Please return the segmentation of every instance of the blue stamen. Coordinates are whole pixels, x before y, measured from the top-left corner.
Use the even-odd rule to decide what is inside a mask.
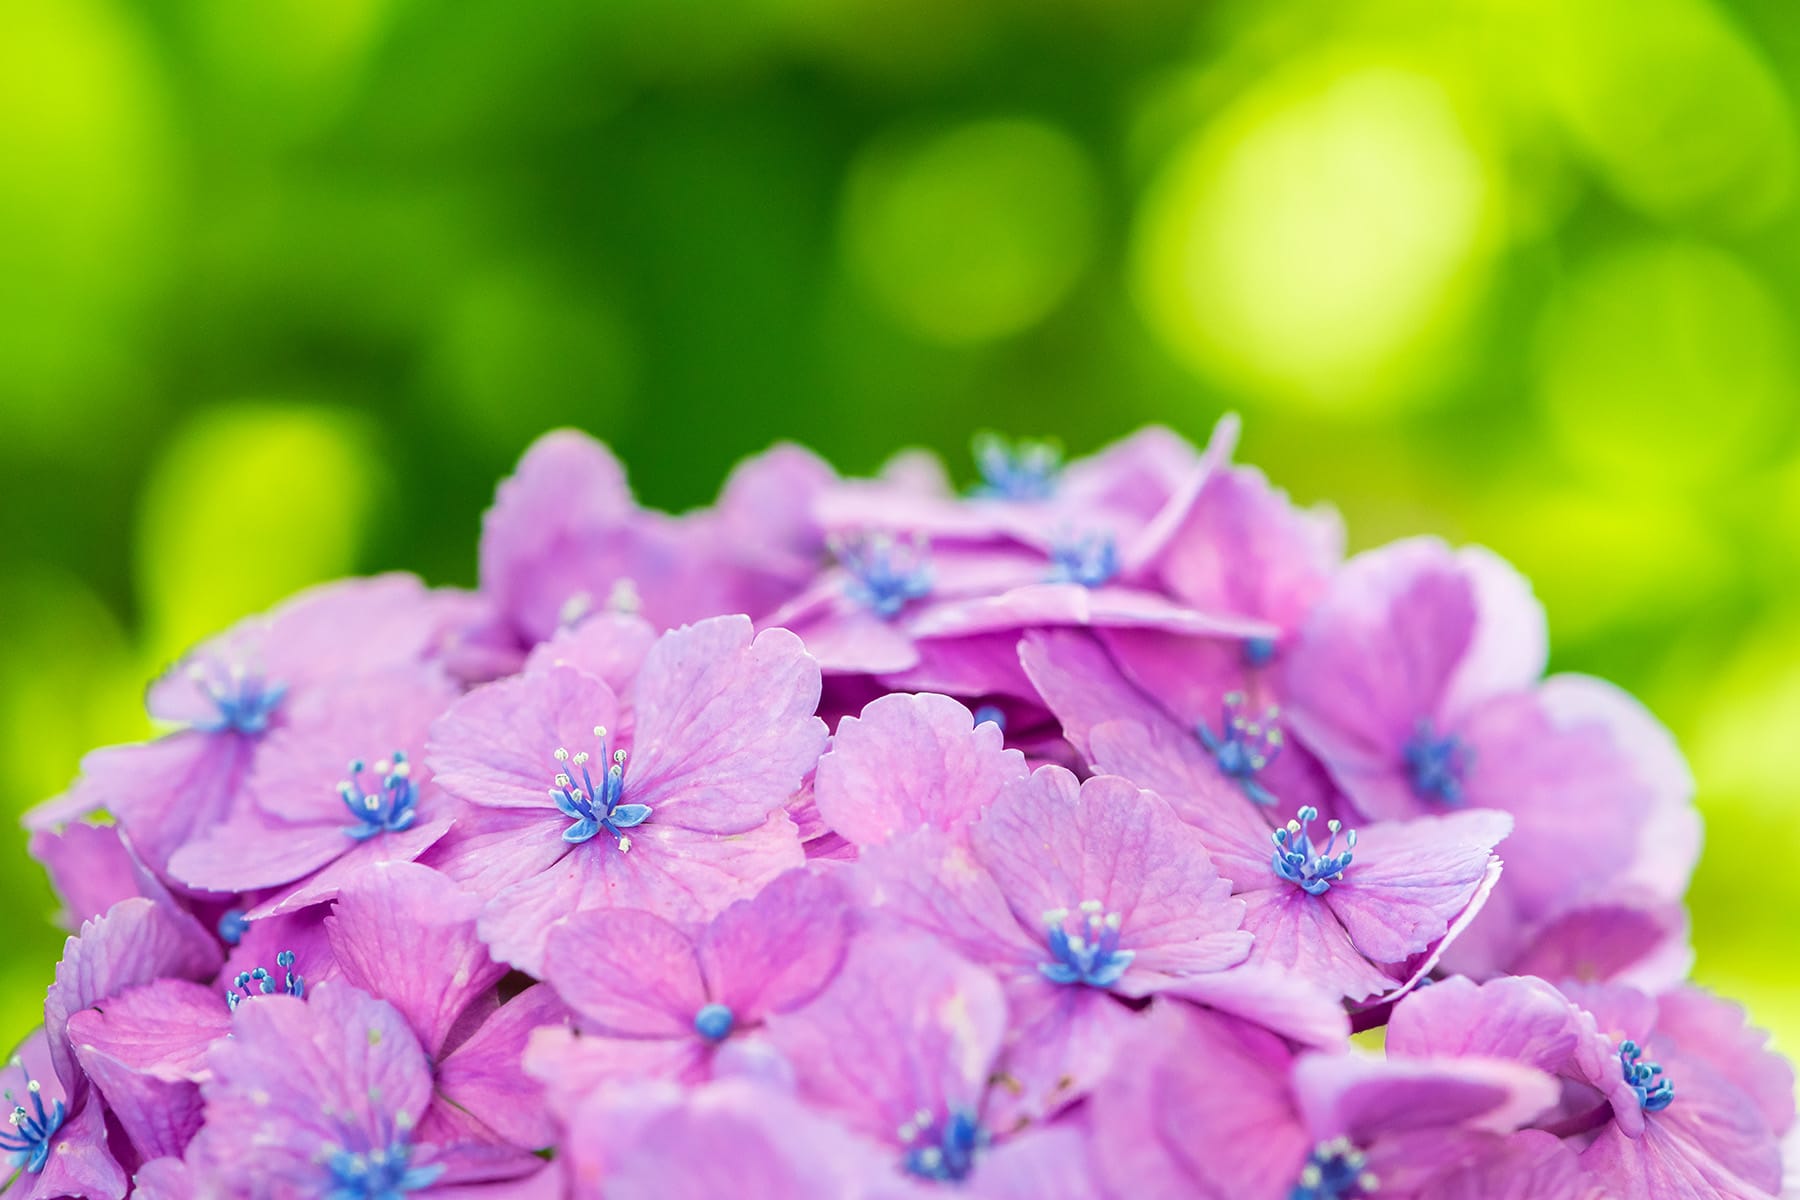
[[[694,1019],[694,1026],[697,1032],[708,1041],[716,1043],[728,1037],[734,1026],[734,1015],[729,1007],[718,1003],[708,1003],[699,1009]]]
[[[259,966],[248,971],[240,972],[225,993],[229,1009],[235,1011],[242,1002],[255,996],[276,994],[278,986],[273,977],[266,969]],[[283,950],[276,955],[277,965],[285,971],[284,979],[279,986],[280,993],[302,999],[305,995],[305,979],[292,970],[297,956],[290,950]]]
[[[194,664],[188,668],[189,676],[211,700],[217,712],[216,718],[194,724],[195,728],[208,732],[232,731],[252,736],[264,733],[288,689],[286,682],[268,680],[239,661],[225,665],[215,661]]]
[[[973,709],[973,720],[975,725],[994,724],[1003,734],[1006,730],[1007,723],[1004,711],[997,706],[990,704],[985,704]]]
[[[400,1200],[404,1195],[431,1186],[445,1170],[442,1164],[414,1167],[410,1163],[413,1148],[405,1140],[403,1128],[391,1145],[384,1149],[362,1152],[337,1149],[328,1156],[323,1164],[328,1173],[329,1190],[324,1193],[324,1200]]]
[[[1289,1200],[1361,1200],[1374,1194],[1379,1189],[1379,1181],[1367,1169],[1366,1156],[1345,1137],[1339,1137],[1316,1145],[1289,1195]]]
[[[1283,735],[1277,724],[1278,710],[1273,707],[1267,709],[1261,723],[1245,716],[1246,700],[1242,692],[1231,692],[1222,699],[1222,733],[1215,733],[1207,722],[1199,722],[1196,731],[1205,748],[1212,754],[1220,771],[1236,782],[1243,793],[1258,805],[1272,806],[1278,799],[1256,779],[1257,774],[1274,760],[1283,745]]]
[[[972,1112],[955,1108],[941,1124],[931,1113],[922,1110],[898,1130],[899,1139],[906,1148],[901,1162],[905,1170],[916,1177],[943,1182],[956,1182],[966,1179],[973,1170],[977,1156],[986,1149],[991,1138]]]
[[[1434,801],[1450,806],[1459,806],[1463,802],[1465,777],[1475,758],[1475,749],[1454,734],[1437,735],[1429,718],[1421,718],[1402,751],[1413,791],[1420,799]]]
[[[362,776],[366,768],[362,760],[354,760],[349,765],[350,778],[339,783],[338,790],[341,800],[358,823],[343,829],[348,836],[362,842],[379,834],[403,831],[416,821],[417,784],[411,777],[411,766],[404,753],[396,750],[391,759],[374,763],[374,773],[380,780],[379,786],[371,791],[364,788]]]
[[[14,1170],[22,1169],[30,1174],[41,1172],[48,1160],[51,1140],[62,1126],[65,1115],[64,1101],[57,1100],[47,1109],[44,1103],[39,1083],[26,1071],[20,1058],[14,1056],[9,1065],[22,1074],[31,1107],[27,1108],[17,1100],[10,1089],[3,1093],[5,1099],[14,1105],[9,1116],[10,1131],[0,1134],[0,1152],[6,1152],[8,1166]]]
[[[983,480],[970,490],[973,496],[1021,501],[1040,501],[1054,496],[1062,469],[1062,451],[1054,441],[1025,439],[1010,442],[1001,436],[989,433],[976,436],[973,443],[973,458]]]
[[[1660,1064],[1641,1062],[1643,1051],[1634,1041],[1627,1039],[1621,1043],[1619,1054],[1623,1076],[1636,1095],[1641,1108],[1650,1112],[1658,1112],[1668,1107],[1674,1099],[1673,1083],[1664,1077]]]
[[[623,773],[628,753],[623,749],[615,750],[600,784],[595,784],[588,767],[591,758],[585,751],[572,756],[560,746],[554,753],[559,769],[548,795],[552,802],[573,822],[562,834],[563,840],[572,844],[586,843],[604,829],[614,838],[621,851],[628,852],[633,842],[623,831],[642,824],[653,812],[648,805],[623,802]],[[596,726],[593,733],[599,741],[601,760],[605,762],[607,755],[605,727]],[[580,779],[575,779],[573,771],[579,771]]]
[[[1059,538],[1050,549],[1051,567],[1048,576],[1049,582],[1073,582],[1089,588],[1102,586],[1116,576],[1120,568],[1119,557],[1114,539],[1106,533],[1094,532],[1085,535]]]
[[[1334,854],[1342,823],[1334,819],[1326,823],[1331,836],[1323,848],[1315,847],[1308,828],[1319,816],[1318,809],[1305,805],[1298,810],[1297,818],[1271,834],[1276,847],[1270,864],[1274,873],[1314,896],[1322,895],[1329,890],[1332,883],[1341,880],[1343,871],[1351,864],[1357,837],[1355,830],[1344,833],[1345,850]]]
[[[1241,648],[1245,664],[1253,668],[1259,668],[1265,666],[1274,659],[1278,648],[1275,638],[1256,636],[1243,640]]]
[[[222,941],[231,946],[238,945],[251,923],[247,918],[243,910],[234,908],[227,911],[218,920],[217,931]]]
[[[1071,915],[1068,909],[1050,910],[1044,914],[1047,943],[1055,960],[1039,964],[1041,974],[1052,982],[1065,985],[1078,983],[1097,988],[1109,988],[1117,982],[1135,958],[1135,951],[1119,949],[1122,919],[1119,913],[1104,913],[1101,901],[1089,899],[1079,904],[1079,930],[1071,934],[1066,926]]]
[[[838,562],[849,575],[844,591],[856,603],[883,619],[895,617],[909,602],[929,595],[933,585],[928,546],[922,539],[900,540],[889,534],[878,533],[834,538],[830,547]]]

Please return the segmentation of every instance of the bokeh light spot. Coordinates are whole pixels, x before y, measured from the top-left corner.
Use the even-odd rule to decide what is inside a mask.
[[[541,270],[518,264],[482,273],[461,287],[451,301],[428,362],[433,390],[447,399],[449,412],[474,437],[512,444],[523,442],[540,430],[568,423],[603,429],[615,419],[630,390],[633,373],[632,345],[615,311],[592,296],[563,287]]]
[[[1570,460],[1593,472],[1647,484],[1704,480],[1746,466],[1768,448],[1770,428],[1786,416],[1796,396],[1790,339],[1783,317],[1762,284],[1732,257],[1703,245],[1674,241],[1629,244],[1598,256],[1577,270],[1549,314],[1544,334],[1540,392],[1552,429]]]
[[[1561,118],[1607,182],[1627,203],[1663,218],[1704,217],[1742,228],[1759,224],[1783,208],[1792,196],[1796,162],[1796,126],[1782,87],[1766,63],[1712,4],[1699,0],[1591,0],[1578,4],[1544,0],[1538,6],[1546,24],[1544,76]]]
[[[1456,322],[1464,292],[1485,266],[1495,188],[1451,94],[1430,76],[1390,67],[1319,62],[1295,68],[1247,95],[1173,153],[1146,195],[1138,220],[1134,269],[1138,299],[1151,323],[1177,355],[1209,377],[1261,394],[1339,408],[1381,408],[1400,400],[1434,333]]]
[[[981,342],[1021,331],[1049,313],[1075,283],[1093,254],[1098,191],[1085,153],[1067,135],[1040,121],[994,118],[923,136],[898,133],[879,140],[862,154],[851,173],[843,217],[844,251],[853,274],[886,313],[921,337],[948,344]]]
[[[0,240],[0,397],[9,436],[54,445],[81,442],[83,454],[113,456],[113,448],[94,444],[90,427],[99,413],[124,404],[141,379],[139,338],[149,302],[163,278],[165,225],[171,202],[173,142],[152,47],[121,6],[83,0],[0,5]]]
[[[179,432],[155,463],[141,503],[137,566],[147,649],[155,660],[167,662],[198,640],[313,583],[352,572],[362,533],[376,499],[391,486],[375,449],[373,428],[356,412],[296,404],[252,403],[201,413]]]

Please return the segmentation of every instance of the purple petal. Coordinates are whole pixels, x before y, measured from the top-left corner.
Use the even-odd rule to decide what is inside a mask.
[[[386,833],[360,841],[349,839],[350,847],[312,875],[291,887],[278,889],[276,894],[249,910],[247,915],[253,919],[294,912],[335,898],[344,885],[386,867],[411,863],[442,839],[452,828],[456,818],[446,813],[396,832]],[[441,813],[448,796],[428,794],[420,803]]]
[[[653,1080],[692,1085],[706,1081],[715,1050],[690,1032],[680,1037],[612,1037],[600,1034],[578,1034],[568,1028],[552,1027],[536,1029],[528,1038],[523,1063],[527,1075],[540,1084],[549,1109],[566,1121],[596,1092],[623,1089],[637,1091]]]
[[[656,639],[657,629],[640,616],[628,613],[600,612],[587,617],[574,626],[559,629],[553,637],[533,649],[524,666],[525,673],[539,674],[559,665],[573,667],[604,682],[618,694],[627,690],[641,668],[645,657]]]
[[[142,894],[135,879],[136,859],[122,840],[119,826],[75,823],[55,833],[44,828],[32,834],[29,845],[30,857],[44,867],[64,905],[58,922],[72,929],[104,912],[118,901]]]
[[[1444,701],[1443,713],[1450,720],[1487,697],[1532,686],[1544,673],[1548,655],[1548,628],[1544,610],[1533,594],[1530,583],[1512,565],[1484,547],[1468,546],[1455,551],[1456,565],[1469,581],[1477,616],[1474,635],[1458,667]]]
[[[947,1107],[979,1112],[988,1077],[999,1052],[1006,1023],[1005,1001],[997,981],[930,938],[882,934],[857,940],[835,982],[807,1007],[768,1019],[769,1038],[792,1064],[802,1096],[833,1111],[869,1135],[887,1142],[921,1110],[942,1116]]]
[[[182,731],[150,742],[95,750],[83,759],[81,776],[71,794],[83,794],[89,807],[109,811],[131,838],[134,850],[159,874],[166,874],[170,858],[185,844],[226,819],[236,806],[253,754],[254,742],[235,734],[215,735]]]
[[[1006,993],[1011,1026],[1004,1065],[1007,1087],[997,1090],[987,1118],[992,1122],[998,1105],[1007,1119],[1001,1124],[1039,1120],[1086,1096],[1114,1065],[1116,1055],[1141,1017],[1102,989],[1052,984],[1035,973],[1018,975],[1010,982]]]
[[[1673,1040],[1684,1057],[1703,1058],[1709,1068],[1750,1097],[1771,1129],[1782,1133],[1795,1126],[1795,1071],[1790,1062],[1769,1047],[1769,1033],[1748,1024],[1744,1008],[1693,986],[1680,986],[1658,997],[1657,1038]]]
[[[499,890],[485,907],[478,928],[497,959],[541,978],[546,941],[551,926],[562,918],[592,909],[638,908],[681,923],[703,923],[737,899],[747,898],[781,873],[804,864],[804,854],[792,821],[779,809],[761,827],[723,838],[652,820],[633,832],[631,851],[622,851],[608,839],[599,838],[574,848],[544,871]]]
[[[972,960],[997,967],[1007,963],[1030,971],[1048,956],[1042,929],[1022,923],[988,870],[969,848],[931,830],[920,830],[866,851],[852,877],[864,903],[883,922],[932,934]]]
[[[1291,970],[1307,982],[1354,1001],[1391,991],[1399,982],[1373,964],[1355,947],[1345,929],[1324,901],[1278,879],[1276,885],[1238,894],[1247,907],[1243,927],[1255,937],[1249,962],[1263,966]]]
[[[1087,633],[1067,629],[1029,632],[1019,644],[1019,659],[1033,686],[1062,725],[1066,737],[1085,758],[1092,759],[1089,735],[1096,726],[1111,720],[1131,720],[1148,726],[1168,719],[1167,714],[1127,680],[1099,641]]]
[[[494,505],[485,516],[481,541],[481,586],[531,643],[549,638],[567,617],[626,603],[642,608],[662,627],[707,611],[700,593],[706,587],[702,564],[686,554],[682,532],[673,518],[637,508],[619,464],[607,448],[581,432],[562,429],[543,436],[526,451],[514,475],[500,483]]]
[[[1603,902],[1575,907],[1557,916],[1540,929],[1518,928],[1529,939],[1523,947],[1498,959],[1486,953],[1470,959],[1460,952],[1468,938],[1459,939],[1445,957],[1448,968],[1463,974],[1486,975],[1491,962],[1504,962],[1509,973],[1555,980],[1574,979],[1621,982],[1659,992],[1685,979],[1693,961],[1685,909],[1680,905],[1633,899],[1628,893],[1615,903]],[[1486,909],[1474,928],[1479,930],[1488,918]]]
[[[1254,468],[1230,467],[1211,471],[1178,526],[1159,549],[1152,567],[1173,596],[1202,611],[1257,617],[1272,622],[1284,632],[1294,631],[1323,593],[1343,554],[1344,533],[1341,519],[1331,508],[1297,509]]]
[[[910,629],[920,638],[960,637],[1005,631],[1065,627],[1147,628],[1192,635],[1234,637],[1271,636],[1278,631],[1262,622],[1205,614],[1185,607],[1155,593],[1115,584],[1090,588],[1074,582],[1033,582],[1012,588],[1000,594],[937,605],[914,621]]]
[[[1341,1045],[1350,1033],[1350,1022],[1335,989],[1324,990],[1287,971],[1251,961],[1228,969],[1194,976],[1175,982],[1158,994],[1163,997],[1179,998],[1258,1025],[1298,1045],[1329,1048]]]
[[[205,1056],[212,1043],[230,1029],[230,1010],[219,990],[185,980],[160,978],[105,999],[104,1007],[86,1009],[71,1015],[68,1030],[77,1055],[84,1065],[91,1059],[104,1057],[123,1070],[164,1082],[197,1082],[205,1075]]]
[[[1734,1089],[1710,1087],[1691,1072],[1683,1077],[1677,1103],[1645,1120],[1642,1136],[1632,1137],[1618,1123],[1607,1125],[1579,1157],[1584,1170],[1622,1195],[1652,1197],[1720,1197],[1729,1200],[1769,1200],[1782,1190],[1782,1166],[1778,1141],[1747,1097]]]
[[[193,979],[206,977],[216,969],[220,957],[217,945],[188,915],[140,897],[121,901],[99,919],[84,924],[79,935],[68,940],[45,1004],[45,1027],[57,1075],[67,1083],[79,1077],[65,1036],[70,1016],[129,988],[165,977]],[[79,1101],[79,1089],[74,1089],[73,1100]]]
[[[345,884],[325,925],[332,952],[346,981],[396,1006],[430,1055],[441,1056],[448,1036],[463,1010],[505,974],[505,968],[490,959],[475,930],[481,902],[433,870],[411,863],[372,864]]]
[[[439,786],[470,804],[504,808],[549,809],[546,793],[562,766],[553,756],[560,747],[572,754],[596,752],[595,727],[615,728],[619,723],[620,703],[610,687],[595,677],[569,666],[553,666],[539,674],[517,676],[475,689],[432,724],[425,758]],[[603,772],[607,764],[594,763],[591,769]]]
[[[1505,813],[1472,811],[1409,821],[1376,823],[1361,830],[1353,863],[1323,897],[1360,952],[1376,962],[1399,963],[1435,944],[1477,897],[1489,868],[1494,846],[1509,833],[1513,823]]]
[[[1486,1059],[1436,1060],[1385,1059],[1356,1053],[1306,1054],[1295,1063],[1293,1086],[1303,1118],[1316,1141],[1345,1136],[1365,1147],[1383,1136],[1427,1130],[1464,1128],[1507,1134],[1524,1126],[1558,1101],[1558,1082],[1545,1072],[1513,1062]]]
[[[1287,721],[1302,740],[1321,757],[1353,801],[1369,816],[1394,818],[1417,810],[1405,781],[1402,751],[1421,719],[1436,719],[1459,667],[1476,636],[1477,610],[1473,584],[1453,552],[1435,539],[1411,539],[1359,555],[1347,562],[1306,624],[1282,672]]]
[[[1120,947],[1135,954],[1119,989],[1140,996],[1180,977],[1228,968],[1249,954],[1250,937],[1238,930],[1245,909],[1213,868],[1199,832],[1181,821],[1159,797],[1113,775],[1081,782],[1061,767],[1048,766],[1009,786],[971,835],[974,853],[993,875],[1013,911],[1026,923],[1051,911],[1073,910],[1087,901],[1098,901],[1102,912],[1120,917]]]
[[[1411,994],[1395,1008],[1387,1029],[1386,1045],[1391,1055],[1416,1058],[1474,1056],[1508,1059],[1553,1072],[1562,1073],[1575,1054],[1582,1032],[1577,1012],[1566,997],[1541,980],[1526,978],[1501,979],[1480,986],[1465,978],[1452,978]]]
[[[873,845],[922,826],[961,833],[991,804],[1005,784],[1028,773],[1022,753],[1004,747],[1001,729],[989,724],[976,725],[967,707],[945,696],[895,694],[878,699],[863,709],[861,718],[847,717],[840,723],[830,751],[819,760],[813,792],[820,812],[832,829],[859,846]]]
[[[780,1197],[784,1200],[855,1200],[872,1195],[866,1188],[892,1170],[875,1148],[848,1137],[840,1127],[787,1097],[733,1082],[706,1089],[651,1115],[632,1135],[605,1176],[605,1200],[714,1200],[722,1196]],[[577,1191],[583,1197],[600,1193]]]
[[[628,1037],[671,1038],[692,1037],[694,1016],[709,1000],[693,940],[682,929],[650,913],[626,909],[598,908],[568,916],[549,931],[544,956],[544,975],[580,1016],[583,1031]]]
[[[842,963],[851,929],[851,907],[848,892],[835,877],[804,869],[784,873],[751,898],[732,903],[701,933],[698,959],[710,1000],[730,1008],[739,1024],[762,1019],[765,1014],[790,1010],[811,1000],[834,976]]]
[[[525,1072],[525,1050],[536,1029],[561,1027],[569,1014],[560,997],[550,987],[536,984],[504,1004],[466,1040],[437,1062],[435,1075],[439,1094],[450,1104],[475,1117],[496,1136],[524,1150],[549,1146],[556,1137],[556,1126],[544,1104],[541,1085]]]
[[[1313,1141],[1295,1113],[1288,1083],[1292,1055],[1281,1039],[1254,1026],[1187,1005],[1158,1003],[1116,1057],[1121,1066],[1098,1087],[1087,1109],[1097,1148],[1096,1167],[1113,1195],[1143,1200],[1286,1200]]]
[[[374,764],[402,751],[412,762],[412,781],[422,788],[429,779],[423,760],[427,729],[459,694],[448,678],[436,668],[406,667],[359,679],[351,686],[316,689],[286,704],[283,724],[262,738],[247,789],[253,801],[266,815],[296,823],[333,822],[340,825],[354,824],[338,794],[339,783],[350,778],[348,764],[355,759]],[[379,781],[366,774],[360,782],[373,788]]]
[[[664,635],[648,654],[635,691],[636,735],[626,777],[628,799],[653,807],[653,822],[713,833],[734,834],[754,829],[796,792],[825,747],[827,730],[814,713],[820,697],[820,669],[794,634],[776,628],[754,635],[747,617],[719,617]]]
[[[1007,1139],[985,1156],[965,1188],[966,1193],[981,1200],[1091,1200],[1100,1193],[1087,1136],[1076,1126],[1061,1124],[1026,1132]]]
[[[109,1148],[104,1106],[90,1099],[74,1106],[51,1144],[51,1151],[43,1170],[33,1177],[22,1194],[25,1200],[58,1200],[62,1197],[83,1197],[87,1200],[121,1200],[126,1191],[127,1176]]]
[[[207,1124],[194,1143],[193,1155],[237,1194],[253,1193],[259,1182],[272,1178],[324,1180],[320,1159],[337,1148],[360,1152],[388,1148],[398,1131],[416,1127],[431,1099],[431,1079],[424,1052],[396,1008],[338,981],[311,989],[304,1000],[283,995],[258,996],[237,1007],[231,1036],[217,1042],[208,1057],[213,1076],[204,1086]],[[255,1156],[243,1153],[248,1145],[259,1148]]]
[[[1436,1177],[1418,1192],[1418,1200],[1606,1200],[1599,1182],[1583,1173],[1575,1152],[1564,1141],[1540,1130],[1526,1130],[1497,1141],[1492,1148],[1474,1162]]]
[[[356,844],[346,835],[342,824],[299,825],[249,809],[230,821],[213,827],[205,836],[186,845],[173,856],[168,868],[175,878],[194,888],[223,893],[245,892],[284,885],[307,876],[353,849]]]

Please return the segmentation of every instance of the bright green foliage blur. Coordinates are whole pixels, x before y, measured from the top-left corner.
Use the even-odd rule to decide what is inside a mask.
[[[1200,436],[1227,407],[1246,413],[1245,453],[1303,500],[1335,499],[1360,547],[1419,530],[1494,546],[1532,575],[1551,612],[1557,667],[1600,672],[1637,691],[1683,738],[1700,780],[1710,844],[1693,893],[1700,973],[1800,1049],[1800,959],[1789,952],[1800,874],[1766,865],[1786,852],[1800,771],[1800,370],[1799,19],[1785,0],[914,0],[456,0],[0,0],[0,806],[13,812],[64,787],[86,747],[143,735],[142,682],[192,640],[317,578],[394,567],[471,583],[479,518],[494,483],[539,430],[576,423],[613,442],[647,501],[675,508],[707,500],[731,461],[784,436],[808,442],[849,471],[867,471],[903,442],[937,447],[960,469],[976,428],[1059,436],[1075,453],[1151,420]],[[0,971],[0,1036],[29,1024],[58,951],[49,892],[14,835],[0,852],[0,893],[14,914]]]

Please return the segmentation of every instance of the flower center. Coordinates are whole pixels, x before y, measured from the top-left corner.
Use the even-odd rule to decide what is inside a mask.
[[[625,830],[642,824],[651,814],[651,807],[641,804],[623,802],[623,771],[628,756],[624,748],[614,751],[601,783],[596,786],[589,769],[590,757],[585,751],[571,756],[567,750],[559,747],[554,753],[559,769],[548,795],[557,807],[574,822],[562,834],[564,841],[573,844],[586,843],[604,829],[614,838],[620,850],[628,852],[632,843]],[[600,759],[605,762],[607,755],[605,727],[596,726],[593,733],[600,744]]]
[[[1278,647],[1274,638],[1258,636],[1245,639],[1240,646],[1245,664],[1253,668],[1259,668],[1265,666],[1274,659]]]
[[[1643,1049],[1634,1041],[1627,1039],[1621,1043],[1619,1054],[1623,1076],[1636,1095],[1641,1108],[1650,1112],[1662,1111],[1674,1101],[1673,1083],[1665,1077],[1659,1064],[1642,1062]]]
[[[857,604],[884,619],[894,617],[908,602],[928,595],[933,587],[928,547],[923,539],[915,538],[903,541],[890,534],[876,533],[832,539],[831,548],[838,562],[849,575],[844,591]]]
[[[923,1109],[898,1130],[899,1141],[906,1146],[902,1162],[904,1169],[917,1177],[944,1182],[954,1182],[966,1179],[973,1169],[977,1155],[986,1148],[990,1139],[974,1114],[966,1110],[956,1108],[941,1122]]]
[[[404,831],[416,821],[417,785],[411,777],[411,766],[403,751],[395,750],[390,761],[385,759],[375,762],[372,774],[379,782],[372,788],[366,788],[363,778],[366,770],[363,760],[354,760],[348,764],[349,778],[338,783],[338,793],[356,822],[343,831],[352,839],[363,841],[382,833]]]
[[[1107,583],[1118,573],[1120,566],[1116,543],[1110,535],[1098,531],[1083,535],[1058,538],[1050,550],[1051,568],[1048,577],[1049,582],[1074,582],[1090,589]]]
[[[993,433],[977,436],[973,444],[973,456],[982,481],[971,490],[974,496],[1019,501],[1040,501],[1054,496],[1062,469],[1061,448],[1054,441],[1026,439],[1011,441]]]
[[[1373,1195],[1379,1189],[1379,1180],[1366,1169],[1366,1156],[1344,1136],[1317,1144],[1289,1195],[1289,1200],[1356,1200]]]
[[[1109,988],[1118,981],[1135,957],[1135,951],[1119,949],[1122,918],[1120,913],[1105,913],[1099,900],[1082,901],[1074,917],[1075,931],[1070,931],[1071,915],[1069,909],[1053,909],[1044,914],[1048,945],[1054,960],[1039,964],[1039,971],[1052,982],[1065,985],[1078,983],[1097,988]]]
[[[331,1200],[397,1200],[401,1195],[428,1187],[442,1174],[444,1167],[440,1164],[418,1167],[410,1165],[412,1147],[398,1134],[395,1140],[388,1148],[364,1152],[354,1152],[341,1148],[332,1152],[324,1162],[332,1189],[324,1194]]]
[[[14,1057],[9,1064],[23,1076],[30,1109],[20,1102],[10,1089],[3,1093],[5,1099],[14,1105],[9,1117],[10,1130],[0,1134],[0,1151],[6,1152],[9,1166],[15,1170],[22,1169],[31,1173],[41,1172],[48,1159],[51,1140],[64,1122],[65,1108],[63,1101],[57,1100],[47,1109],[42,1098],[40,1084],[26,1071],[20,1058]]]
[[[1297,819],[1274,831],[1272,837],[1276,847],[1270,863],[1275,874],[1314,896],[1324,895],[1333,883],[1342,880],[1343,871],[1352,863],[1352,851],[1357,841],[1356,831],[1344,832],[1344,850],[1334,853],[1342,823],[1334,819],[1326,823],[1330,836],[1323,848],[1315,846],[1310,834],[1309,824],[1319,818],[1318,809],[1304,805],[1298,810]]]
[[[694,1028],[707,1041],[715,1043],[722,1041],[730,1034],[734,1026],[734,1015],[729,1007],[718,1003],[708,1003],[699,1009],[694,1019]]]
[[[1462,803],[1465,777],[1475,758],[1474,749],[1454,734],[1437,735],[1429,718],[1421,718],[1402,752],[1414,793],[1421,799],[1454,806]]]
[[[217,711],[217,717],[195,727],[207,732],[233,731],[248,735],[258,735],[264,732],[288,689],[287,683],[267,679],[238,660],[227,664],[215,659],[193,664],[188,670],[190,678],[206,693]]]
[[[246,916],[244,910],[234,907],[221,915],[217,923],[217,933],[225,944],[232,946],[238,945],[251,923]]]
[[[248,971],[240,972],[225,993],[229,1009],[233,1011],[244,1001],[254,996],[275,994],[279,986],[281,993],[298,998],[305,998],[305,979],[292,970],[297,956],[289,949],[276,954],[277,965],[284,970],[284,980],[278,986],[270,972],[259,966]]]
[[[1260,722],[1246,715],[1246,699],[1243,693],[1234,691],[1224,696],[1222,706],[1222,732],[1216,733],[1208,723],[1200,721],[1196,731],[1206,749],[1212,754],[1220,771],[1235,782],[1247,797],[1260,805],[1271,806],[1277,798],[1255,778],[1277,756],[1283,743],[1283,735],[1277,724],[1278,710],[1270,706]]]

